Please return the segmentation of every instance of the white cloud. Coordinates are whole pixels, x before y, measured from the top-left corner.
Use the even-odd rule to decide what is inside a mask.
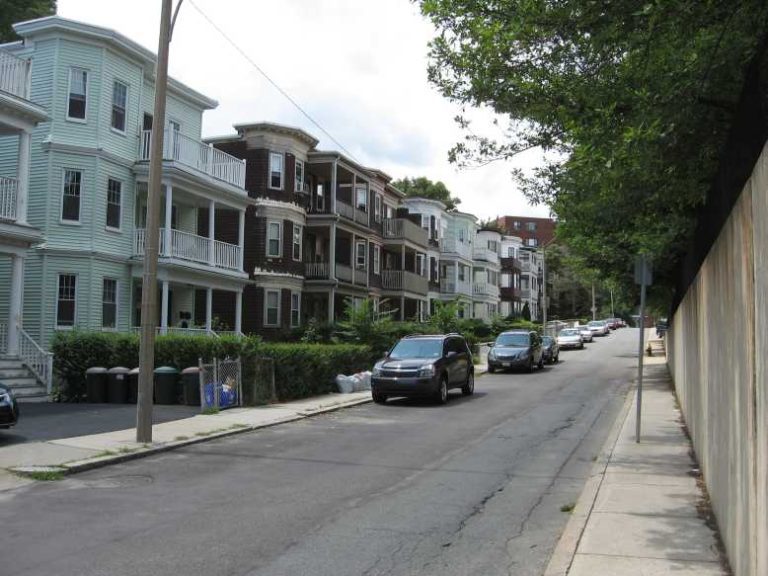
[[[432,35],[431,25],[419,15],[417,6],[407,0],[283,0],[274,3],[261,0],[186,0],[181,9],[171,45],[170,75],[220,102],[218,108],[204,115],[204,136],[232,133],[232,124],[258,120],[281,122],[302,127],[320,139],[322,148],[338,149],[206,22],[190,2],[194,3],[361,163],[382,169],[394,177],[421,176],[443,181],[462,201],[462,209],[484,218],[506,214],[548,215],[546,207],[530,207],[510,180],[511,163],[497,163],[475,170],[459,171],[447,161],[447,150],[463,136],[452,121],[459,108],[442,98],[427,82],[427,44]],[[155,0],[134,0],[130,3],[116,0],[58,0],[59,15],[112,28],[156,52],[160,4]],[[529,154],[517,160],[516,165],[530,166],[538,162],[538,154]]]

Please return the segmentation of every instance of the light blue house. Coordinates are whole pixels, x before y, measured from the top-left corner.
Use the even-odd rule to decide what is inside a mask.
[[[22,41],[0,47],[4,52],[31,65],[28,99],[41,108],[39,122],[31,132],[26,220],[44,239],[25,252],[23,314],[17,315],[25,333],[45,350],[56,331],[77,329],[127,331],[139,325],[150,132],[154,99],[154,54],[115,31],[52,16],[13,25]],[[245,211],[250,202],[245,189],[245,162],[201,142],[202,113],[217,103],[176,81],[169,80],[164,158],[160,259],[158,278],[160,330],[239,331],[243,288],[248,281],[242,265]],[[0,132],[0,177],[16,177],[20,166],[20,139],[17,133]],[[0,319],[9,318],[15,305],[8,286],[19,284],[17,264],[0,260]]]

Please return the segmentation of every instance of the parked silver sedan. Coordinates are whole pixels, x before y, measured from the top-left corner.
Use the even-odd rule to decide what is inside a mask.
[[[557,337],[557,343],[560,349],[573,348],[584,349],[584,342],[578,328],[566,328],[561,330]]]
[[[581,326],[577,327],[581,335],[584,342],[589,343],[593,342],[593,333],[591,329],[585,325],[586,326]]]

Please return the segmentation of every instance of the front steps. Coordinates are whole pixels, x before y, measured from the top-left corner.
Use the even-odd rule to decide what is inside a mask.
[[[25,366],[20,358],[0,355],[0,382],[10,387],[19,402],[44,402],[49,400],[46,387],[40,383],[32,372]]]

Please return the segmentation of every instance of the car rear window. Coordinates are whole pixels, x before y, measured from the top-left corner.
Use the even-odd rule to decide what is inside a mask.
[[[442,352],[442,339],[423,339],[405,339],[398,342],[392,350],[390,354],[390,358],[395,359],[425,358],[437,358],[441,356]]]
[[[576,329],[565,329],[560,332],[560,335],[565,336],[574,336],[579,335],[579,331]]]
[[[525,333],[512,333],[508,334],[503,334],[499,335],[495,343],[498,346],[528,346],[530,341],[529,339],[529,335]]]

